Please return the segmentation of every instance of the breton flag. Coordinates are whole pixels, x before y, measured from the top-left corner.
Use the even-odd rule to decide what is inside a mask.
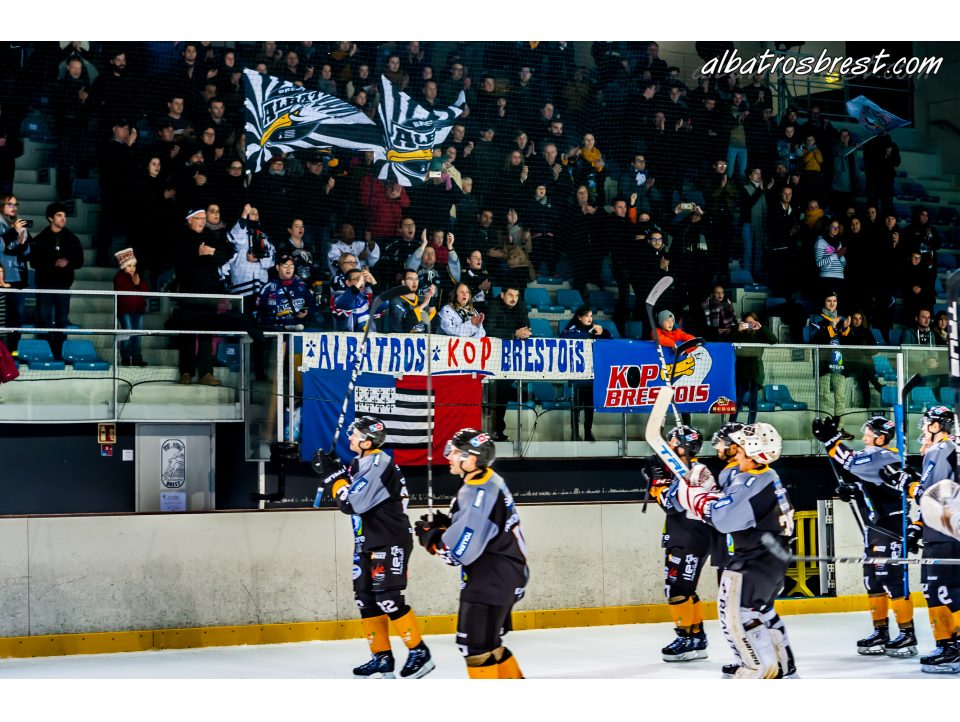
[[[429,413],[425,376],[404,376],[398,379],[390,375],[363,373],[358,378],[348,404],[336,451],[341,460],[348,463],[355,455],[349,449],[347,428],[357,415],[371,415],[382,421],[386,427],[387,437],[384,447],[400,465],[426,465]],[[310,370],[303,374],[304,399],[302,408],[301,451],[303,460],[310,460],[317,449],[327,449],[336,427],[351,372],[346,370]],[[433,429],[433,463],[443,463],[443,453],[446,442],[457,430],[466,427],[480,428],[481,422],[482,385],[480,379],[466,374],[433,376],[432,383]]]
[[[413,181],[421,182],[425,179],[430,166],[433,148],[442,144],[450,132],[457,118],[462,114],[465,97],[461,90],[455,103],[445,109],[431,111],[426,109],[392,84],[386,77],[382,75],[380,99],[378,111],[384,134],[384,150],[374,156],[378,159],[387,161],[379,168],[378,179],[387,182],[396,182],[403,186],[411,186]]]
[[[903,119],[885,110],[862,95],[846,102],[846,108],[849,115],[855,118],[864,129],[875,135],[909,125],[911,121]]]
[[[274,152],[288,153],[292,151],[337,147],[361,151],[374,151],[383,154],[383,135],[379,127],[356,107],[332,95],[299,87],[289,82],[244,68],[246,161],[248,169],[255,173],[265,166]]]

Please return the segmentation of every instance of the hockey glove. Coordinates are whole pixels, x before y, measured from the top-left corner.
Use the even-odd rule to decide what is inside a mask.
[[[812,422],[811,429],[813,436],[819,441],[829,450],[838,442],[850,436],[838,428],[837,419],[828,415],[822,419],[816,419]]]
[[[418,541],[425,550],[431,554],[436,554],[438,546],[443,546],[442,535],[447,527],[440,527],[436,525],[434,520],[428,515],[423,515],[414,525]]]
[[[901,492],[906,491],[909,496],[913,497],[920,480],[919,474],[910,467],[903,467],[897,463],[886,465],[880,469],[879,475],[886,484]]]
[[[921,547],[922,529],[922,524],[915,522],[907,526],[906,542],[906,546],[908,554],[915,554],[919,552]]]
[[[844,502],[850,502],[854,501],[856,494],[856,486],[842,481],[838,486],[836,492],[838,498]]]
[[[343,465],[335,454],[322,452],[318,450],[315,454],[311,465],[313,469],[321,478],[320,485],[324,493],[328,493],[332,496],[336,494],[342,484],[336,484],[340,480],[344,484],[349,484],[349,478]]]
[[[715,480],[707,468],[701,464],[695,464],[691,471],[680,479],[677,489],[677,498],[681,506],[696,518],[703,520],[707,503],[718,499],[718,495],[709,490],[716,487]]]

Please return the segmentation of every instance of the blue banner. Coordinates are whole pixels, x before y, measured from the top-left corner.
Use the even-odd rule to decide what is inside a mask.
[[[651,341],[612,340],[593,344],[594,385],[594,404],[598,412],[635,413],[649,413],[658,393],[669,373],[669,367],[674,364],[673,349],[665,348],[664,353],[668,366],[667,370],[661,367],[655,343]],[[724,343],[709,343],[699,347],[677,359],[673,384],[676,389],[675,400],[680,412],[703,412],[729,414],[736,411],[734,366],[735,356],[733,345]]]

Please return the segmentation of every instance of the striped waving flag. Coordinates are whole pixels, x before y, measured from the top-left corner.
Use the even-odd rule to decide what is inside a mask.
[[[358,415],[371,415],[383,421],[388,435],[384,446],[400,465],[427,465],[428,424],[430,420],[425,376],[404,376],[398,379],[390,375],[363,373],[358,378],[344,418],[344,428]],[[344,393],[348,387],[350,371],[312,370],[303,374],[304,396],[302,411],[301,453],[305,460],[310,459],[317,448],[328,449],[338,419]],[[433,460],[442,463],[445,442],[458,430],[465,427],[481,427],[482,381],[469,375],[440,375],[432,378]],[[337,453],[344,462],[353,459],[346,433],[342,433],[338,441]]]
[[[379,168],[378,179],[388,182],[394,181],[404,186],[411,186],[413,182],[422,182],[426,177],[432,158],[433,148],[442,144],[458,117],[462,114],[465,97],[462,90],[454,104],[442,110],[427,110],[394,85],[385,77],[381,77],[381,92],[378,113],[383,128],[385,149],[376,155],[376,159],[387,161]]]
[[[258,172],[267,162],[274,151],[291,152],[298,150],[335,147],[383,153],[383,134],[380,128],[356,107],[334,96],[318,91],[308,90],[285,81],[244,68],[246,155],[247,169]]]

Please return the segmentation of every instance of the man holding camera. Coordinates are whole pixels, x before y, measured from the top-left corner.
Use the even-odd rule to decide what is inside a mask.
[[[253,311],[260,289],[268,280],[268,271],[274,264],[274,248],[260,227],[260,218],[258,209],[246,203],[240,218],[227,236],[234,248],[233,258],[220,269],[225,277],[229,272],[230,280],[230,293],[243,296],[243,312],[248,315]]]

